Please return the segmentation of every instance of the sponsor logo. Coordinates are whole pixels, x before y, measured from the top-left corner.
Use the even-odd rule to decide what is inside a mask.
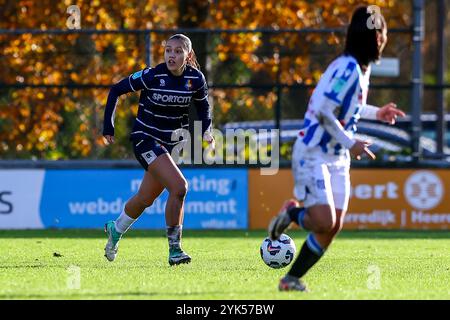
[[[435,208],[436,206],[440,204],[444,194],[444,188],[441,180],[434,172],[422,170],[416,172],[409,176],[409,177],[405,183],[404,190],[404,195],[408,203],[413,207],[419,210],[427,210]]]
[[[151,164],[157,157],[154,151],[152,150],[149,151],[141,154],[145,161],[149,164]]]
[[[191,96],[186,96],[168,95],[155,93],[152,95],[152,99],[155,101],[159,102],[159,101],[163,102],[174,103],[182,104],[186,104],[190,103],[191,99]]]
[[[347,81],[341,78],[337,78],[333,80],[332,92],[339,93],[345,85]],[[347,73],[347,70],[346,71]]]
[[[398,185],[393,182],[389,182],[385,184],[368,185],[370,184],[360,184],[353,187],[351,191],[351,197],[364,200],[369,199],[399,199],[398,190]]]
[[[11,214],[13,211],[13,203],[7,199],[12,195],[12,192],[10,191],[3,191],[1,192],[0,193],[0,214]]]
[[[135,73],[132,75],[132,79],[136,79],[142,76],[143,71],[142,70]]]
[[[218,178],[214,177],[210,178],[202,174],[196,175],[186,179],[188,183],[189,187],[189,191],[196,192],[200,192],[205,193],[212,192],[217,195],[222,196],[227,196],[231,194],[237,187],[238,182],[236,179],[224,178]],[[130,182],[130,192],[136,192],[139,190],[142,180],[140,179],[132,179]]]
[[[411,222],[413,223],[432,224],[434,223],[439,224],[446,223],[450,223],[450,213],[428,213],[420,211],[412,211],[411,214]]]
[[[201,227],[205,229],[234,229],[239,227],[238,221],[234,219],[230,220],[223,220],[215,219],[211,219],[209,220],[205,220],[201,222]]]
[[[127,199],[140,188],[142,173],[139,169],[131,170],[66,170],[62,171],[50,170],[46,178],[40,211],[45,227],[72,228],[94,228],[102,225],[105,221],[116,218],[122,211]],[[189,183],[189,191],[185,201],[184,209],[186,217],[185,228],[207,228],[246,229],[248,222],[248,209],[246,192],[247,188],[247,175],[244,169],[231,170],[217,169],[201,171],[197,169],[185,169],[183,174]],[[152,218],[140,221],[135,226],[139,228],[153,228],[160,229],[164,224],[165,210],[169,194],[165,190],[144,213]],[[70,186],[60,193],[62,183],[67,180],[68,175],[72,178]],[[7,217],[0,214],[0,228]],[[103,185],[114,186],[106,191],[100,187]],[[26,221],[29,215],[21,217],[21,221]],[[86,180],[93,183],[86,184]]]
[[[25,170],[21,169],[7,169],[5,170],[0,170],[0,229],[34,229],[43,227],[39,210],[44,179],[44,170],[40,169]]]
[[[345,217],[345,223],[352,223],[373,224],[380,224],[384,226],[390,224],[396,223],[396,215],[389,210],[373,210],[372,213],[348,213]]]
[[[84,215],[82,214],[94,215],[120,214],[125,204],[122,198],[117,198],[111,201],[104,200],[103,198],[99,198],[94,201],[89,201],[83,202],[79,201],[71,202],[73,201],[68,202],[68,208],[71,215]]]

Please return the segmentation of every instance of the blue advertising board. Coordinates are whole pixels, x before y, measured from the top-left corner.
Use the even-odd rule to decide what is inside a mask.
[[[45,175],[40,206],[40,216],[45,228],[102,228],[105,222],[109,220],[115,220],[121,212],[127,200],[137,192],[144,174],[142,170],[134,169],[109,169],[105,170],[90,169],[86,170],[46,170]],[[189,229],[248,229],[248,174],[246,169],[185,169],[181,170],[189,184],[189,188],[184,207],[184,220],[183,227]],[[165,190],[154,202],[152,206],[146,209],[133,228],[148,229],[165,229],[165,205],[169,194]]]

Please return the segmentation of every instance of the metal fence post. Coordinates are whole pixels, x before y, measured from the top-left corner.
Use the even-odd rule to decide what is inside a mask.
[[[421,157],[420,139],[421,135],[421,117],[423,97],[423,67],[422,46],[424,35],[424,0],[413,0],[413,19],[414,23],[413,32],[413,42],[414,50],[413,54],[412,87],[412,108],[411,112],[412,120],[411,136],[412,148],[412,157],[414,162],[418,162]]]
[[[437,47],[438,54],[437,61],[437,85],[442,86],[437,92],[437,117],[436,130],[437,153],[442,154],[444,153],[444,147],[446,144],[445,133],[446,135],[446,128],[445,113],[446,109],[445,90],[443,87],[445,82],[446,67],[446,41],[445,37],[446,17],[447,12],[445,0],[439,0],[437,6],[437,26],[438,30]]]
[[[145,51],[146,55],[145,58],[146,66],[151,66],[151,34],[148,30],[145,34]]]

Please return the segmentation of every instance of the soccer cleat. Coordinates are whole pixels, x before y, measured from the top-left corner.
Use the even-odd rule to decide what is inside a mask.
[[[106,257],[108,261],[114,261],[116,257],[118,250],[118,243],[122,236],[122,234],[116,231],[115,226],[115,222],[113,221],[108,221],[105,225],[104,229],[108,236],[108,240],[106,245],[105,248],[105,257]]]
[[[298,205],[298,201],[291,199],[286,201],[277,216],[272,219],[269,225],[268,230],[269,236],[271,240],[277,240],[284,232],[289,226],[292,221],[288,213],[289,209],[290,209]]]
[[[308,290],[305,284],[299,279],[293,276],[292,276],[287,275],[280,279],[280,281],[278,287],[279,291],[295,291],[308,292]]]
[[[182,264],[186,264],[191,262],[191,257],[187,254],[180,248],[170,248],[169,251],[169,264],[170,266]]]

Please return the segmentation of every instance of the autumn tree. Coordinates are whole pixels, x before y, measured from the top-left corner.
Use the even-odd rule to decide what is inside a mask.
[[[104,149],[101,134],[103,110],[108,92],[108,86],[133,72],[145,68],[147,51],[150,44],[152,66],[163,61],[163,40],[177,28],[205,28],[211,32],[190,35],[208,81],[213,85],[234,85],[255,84],[260,88],[215,88],[211,90],[216,128],[229,121],[273,119],[275,105],[279,96],[270,86],[278,83],[290,85],[310,85],[317,82],[324,66],[342,50],[343,33],[261,32],[217,33],[213,29],[264,29],[344,28],[355,6],[355,1],[349,0],[296,1],[292,0],[189,1],[183,0],[52,1],[0,0],[0,29],[56,29],[67,30],[67,6],[77,4],[81,11],[81,29],[114,30],[158,29],[169,31],[162,33],[152,32],[147,42],[143,32],[44,34],[0,34],[2,83],[19,86],[26,84],[45,86],[18,88],[0,86],[0,152],[3,158],[71,159],[80,158],[131,158],[132,154],[128,139],[130,125],[137,108],[137,94],[131,94],[120,101],[116,116],[116,144]],[[387,19],[389,27],[404,27],[410,24],[410,1],[378,1],[370,2],[379,6]],[[282,96],[283,118],[301,118],[311,89],[284,89]],[[409,58],[410,38],[393,36],[390,41],[387,54],[398,56],[406,62]]]
[[[94,149],[98,149],[99,156],[123,158],[130,156],[127,140],[128,119],[136,107],[136,97],[122,102],[117,114],[118,128],[118,143],[111,148],[97,148],[103,144],[100,134],[103,111],[108,91],[107,86],[140,69],[145,66],[145,43],[143,34],[117,33],[96,34],[92,33],[72,33],[70,34],[44,34],[0,35],[0,47],[3,53],[0,65],[3,72],[1,82],[10,84],[55,85],[68,84],[67,88],[48,88],[44,87],[19,89],[3,89],[0,93],[0,141],[2,141],[0,148],[3,157],[38,158],[56,159],[63,158],[82,158],[95,156]],[[100,1],[75,1],[81,11],[81,29],[115,30],[120,29],[170,29],[176,27],[177,15],[177,1]],[[67,8],[74,1],[22,1],[0,0],[1,13],[0,28],[7,29],[59,29],[66,30]],[[160,56],[162,51],[160,44],[164,35],[152,34],[152,42],[159,44],[152,49],[153,56]],[[99,88],[81,87],[89,84],[97,84]]]

